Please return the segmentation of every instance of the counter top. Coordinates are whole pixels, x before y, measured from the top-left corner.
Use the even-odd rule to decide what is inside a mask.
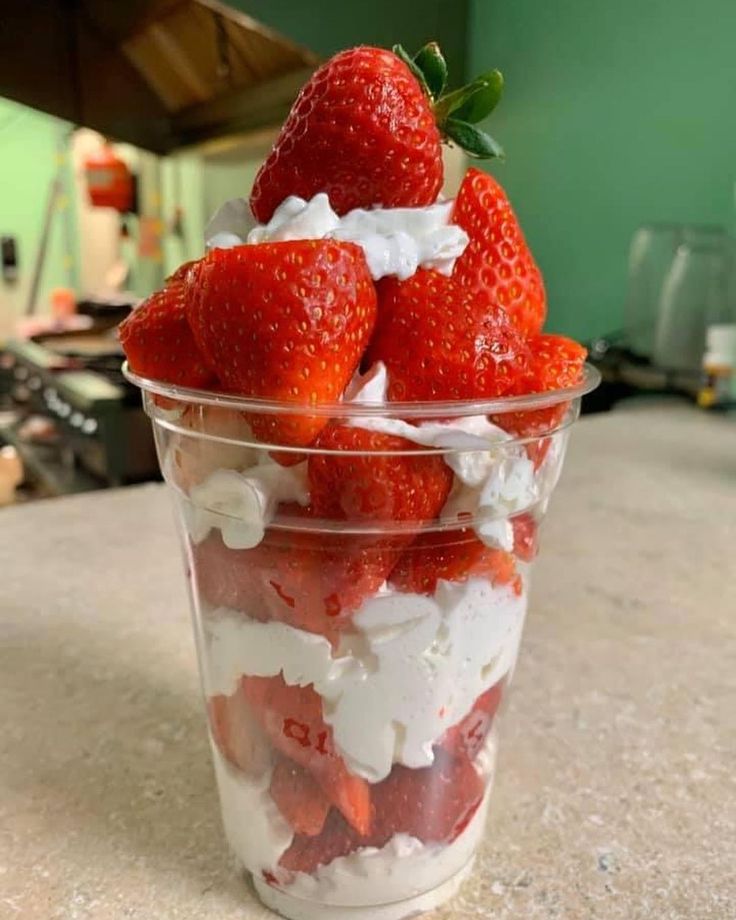
[[[451,906],[426,916],[432,920],[728,920],[736,915],[736,577],[736,421],[663,404],[584,418],[573,433],[567,465],[542,533],[528,625],[501,738],[499,773],[487,837],[474,875]],[[25,920],[263,920],[270,917],[229,863],[220,826],[173,518],[163,488],[155,485],[60,499],[0,511],[0,915]]]

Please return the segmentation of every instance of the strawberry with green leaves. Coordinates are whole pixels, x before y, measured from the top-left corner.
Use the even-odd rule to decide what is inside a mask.
[[[376,310],[376,293],[361,249],[353,244],[328,239],[265,243],[212,250],[200,263],[190,287],[187,315],[194,337],[207,362],[226,390],[235,394],[296,403],[306,407],[339,399],[357,366],[373,330]],[[327,420],[316,416],[258,413],[248,417],[255,435],[262,441],[289,446],[304,446],[313,441]]]
[[[328,194],[333,209],[341,215],[355,208],[424,206],[435,202],[443,181],[441,142],[447,138],[477,157],[501,156],[501,148],[475,125],[496,107],[504,83],[499,71],[491,71],[458,90],[446,94],[447,68],[437,43],[429,43],[413,59],[398,45],[391,51],[366,45],[340,52],[319,68],[300,92],[272,150],[256,177],[250,200],[251,208],[258,221],[266,224],[279,204],[290,194],[309,199],[321,191]]]
[[[502,187],[491,175],[471,167],[465,175],[455,202],[452,218],[469,236],[468,246],[456,262],[452,277],[463,289],[474,297],[476,303],[491,312],[499,308],[505,310],[519,331],[526,336],[538,334],[541,330],[546,316],[546,296],[542,275],[527,244],[515,214]]]

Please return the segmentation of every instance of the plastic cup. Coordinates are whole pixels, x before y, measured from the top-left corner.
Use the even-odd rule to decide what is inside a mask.
[[[177,388],[127,375],[144,390],[144,405],[153,422],[161,468],[174,500],[185,555],[208,726],[226,836],[238,863],[249,872],[261,901],[288,918],[397,920],[437,906],[452,896],[470,869],[485,826],[493,780],[499,720],[516,661],[526,610],[538,529],[560,473],[571,426],[578,416],[581,396],[597,385],[597,372],[588,367],[581,386],[542,395],[474,403],[392,404],[346,403],[308,408]],[[388,431],[407,440],[390,442],[390,450],[350,452],[258,442],[251,433],[287,417]],[[380,482],[394,468],[434,481],[444,477],[449,492],[432,518],[413,519],[402,494]],[[334,512],[315,518],[308,509],[310,486],[327,469],[341,473]]]

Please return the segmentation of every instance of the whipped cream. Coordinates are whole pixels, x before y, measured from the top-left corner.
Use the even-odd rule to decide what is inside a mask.
[[[272,870],[293,840],[293,830],[281,814],[269,792],[271,769],[258,778],[249,777],[234,768],[225,760],[214,742],[210,740],[223,821],[226,837],[234,854],[250,871],[257,873],[263,870]]]
[[[242,244],[250,231],[257,225],[248,201],[243,198],[234,198],[226,201],[217,209],[208,222],[205,228],[205,243],[206,249],[221,248],[230,248]]]
[[[294,196],[287,197],[276,210],[268,224],[255,226],[244,198],[225,203],[212,218],[206,229],[206,244],[208,248],[227,248],[237,245],[291,240],[331,238],[355,243],[363,249],[369,270],[374,280],[393,275],[403,280],[413,275],[419,267],[433,269],[445,275],[451,275],[456,260],[463,252],[469,241],[466,231],[450,222],[453,200],[417,208],[392,208],[356,209],[341,217],[334,212],[325,193],[318,193],[310,201]]]
[[[241,613],[220,609],[205,620],[207,692],[231,694],[242,675],[271,676],[282,673],[287,684],[312,685],[323,700],[325,721],[332,726],[335,745],[351,771],[374,783],[386,777],[395,762],[412,768],[428,766],[433,762],[433,746],[449,727],[461,720],[470,710],[476,698],[507,674],[516,660],[527,600],[506,586],[493,587],[486,579],[470,579],[464,583],[439,582],[434,596],[384,593],[366,601],[352,619],[357,632],[345,635],[335,652],[324,638],[281,623],[253,621]]]
[[[293,501],[305,506],[308,500],[306,461],[288,468],[278,464],[266,452],[260,451],[254,465],[243,471],[221,469],[214,472],[203,482],[192,487],[189,492],[189,501],[183,503],[183,514],[190,537],[196,544],[205,539],[213,528],[220,528],[224,544],[232,549],[254,548],[263,539],[267,525],[273,517],[279,503]]]
[[[179,419],[168,419],[172,424],[165,443],[165,455],[163,466],[165,478],[186,493],[213,473],[223,469],[245,469],[257,463],[260,450],[254,446],[253,432],[241,413],[229,408],[217,406],[190,406],[186,407]]]

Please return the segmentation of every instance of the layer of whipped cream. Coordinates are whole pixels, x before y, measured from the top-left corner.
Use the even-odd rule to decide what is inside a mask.
[[[254,873],[273,870],[293,839],[293,830],[281,814],[269,792],[271,769],[258,778],[247,776],[228,763],[222,755],[214,742],[210,739],[213,760],[226,838],[234,854],[243,865]]]
[[[415,769],[433,763],[433,747],[448,728],[461,720],[470,710],[475,700],[514,668],[526,610],[526,594],[518,595],[508,586],[493,586],[485,579],[470,578],[466,583],[439,582],[434,596],[385,592],[364,602],[353,618],[355,632],[345,635],[336,651],[325,638],[277,622],[258,622],[240,613],[221,608],[205,618],[205,686],[208,694],[232,694],[241,675],[272,676],[282,673],[286,683],[303,686],[310,684],[323,699],[324,720],[332,726],[335,745],[351,771],[373,783],[385,779],[395,762]]]
[[[332,209],[326,193],[318,193],[310,201],[290,195],[277,208],[268,224],[255,226],[245,199],[227,201],[215,214],[206,228],[206,248],[228,248],[236,245],[295,240],[329,238],[356,243],[363,249],[369,270],[375,281],[390,274],[403,280],[411,276],[421,267],[435,270],[446,275],[451,275],[456,260],[463,252],[469,241],[466,231],[450,222],[453,200],[423,207],[356,209],[341,217]]]
[[[273,461],[268,453],[259,450],[255,463],[242,471],[227,469],[216,470],[203,482],[192,487],[189,492],[189,500],[182,503],[183,516],[192,542],[198,543],[205,539],[213,528],[221,531],[223,542],[231,549],[253,548],[263,539],[266,526],[272,519],[280,502],[296,502],[306,507],[309,500],[307,481],[306,461],[287,468]]]

